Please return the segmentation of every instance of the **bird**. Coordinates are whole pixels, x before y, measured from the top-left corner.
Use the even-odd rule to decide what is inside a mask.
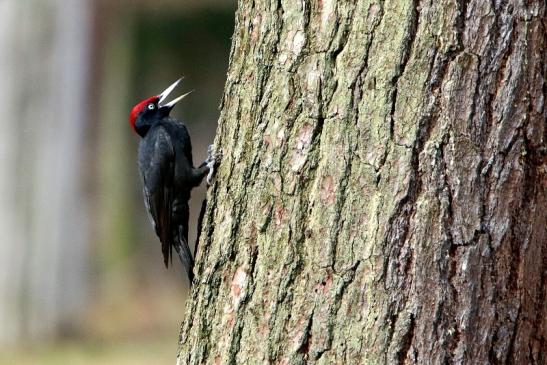
[[[199,186],[206,175],[209,184],[211,179],[217,159],[213,155],[213,146],[209,146],[207,159],[198,168],[193,165],[191,140],[188,130],[184,123],[170,116],[171,111],[177,103],[189,95],[191,91],[165,104],[166,99],[182,80],[181,77],[159,95],[149,97],[135,105],[131,110],[129,120],[131,128],[140,138],[138,153],[138,167],[143,187],[144,202],[151,222],[156,234],[160,239],[164,263],[167,269],[172,261],[172,251],[175,250],[187,275],[191,288],[194,276],[193,272],[194,260],[188,244],[189,201],[192,188]]]

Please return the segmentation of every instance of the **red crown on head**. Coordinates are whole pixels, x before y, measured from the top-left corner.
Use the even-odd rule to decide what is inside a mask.
[[[142,101],[136,105],[135,105],[131,111],[129,121],[131,126],[133,130],[135,130],[135,126],[136,120],[139,114],[146,108],[149,103],[154,103],[158,102],[159,98],[158,96],[153,96]]]

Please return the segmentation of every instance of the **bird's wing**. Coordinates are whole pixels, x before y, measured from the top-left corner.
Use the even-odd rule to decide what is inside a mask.
[[[171,218],[174,184],[174,170],[175,158],[173,146],[169,134],[162,128],[155,128],[150,131],[142,142],[139,152],[139,168],[143,182],[144,201],[156,233],[160,239],[162,246],[162,251],[166,268],[172,256],[172,228]]]
[[[177,139],[180,143],[183,148],[183,153],[186,158],[189,162],[191,166],[193,166],[192,147],[190,136],[188,130],[186,126],[183,122],[172,119],[173,123],[176,127],[176,131]]]

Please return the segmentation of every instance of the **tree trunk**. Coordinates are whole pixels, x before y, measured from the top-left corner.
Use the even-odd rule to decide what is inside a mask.
[[[547,360],[547,179],[545,111],[545,3],[541,1],[381,1],[240,1],[216,144],[225,153],[215,183],[211,188],[197,255],[196,281],[181,331],[179,364],[226,363],[410,364],[474,363],[546,364]]]
[[[88,201],[84,193],[84,154],[86,147],[85,128],[88,122],[87,96],[89,68],[90,20],[86,16],[90,3],[86,0],[65,1],[61,0],[0,0],[0,99],[3,103],[0,125],[0,347],[39,340],[52,340],[61,330],[74,330],[82,313],[88,292],[87,280],[88,270]]]

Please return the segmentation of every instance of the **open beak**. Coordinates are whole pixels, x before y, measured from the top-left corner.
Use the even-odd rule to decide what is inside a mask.
[[[193,90],[179,97],[164,105],[161,104],[178,85],[182,80],[183,79],[182,77],[176,81],[171,85],[164,91],[159,95],[158,94],[159,99],[158,104],[163,108],[170,110],[181,100],[193,92]]]

